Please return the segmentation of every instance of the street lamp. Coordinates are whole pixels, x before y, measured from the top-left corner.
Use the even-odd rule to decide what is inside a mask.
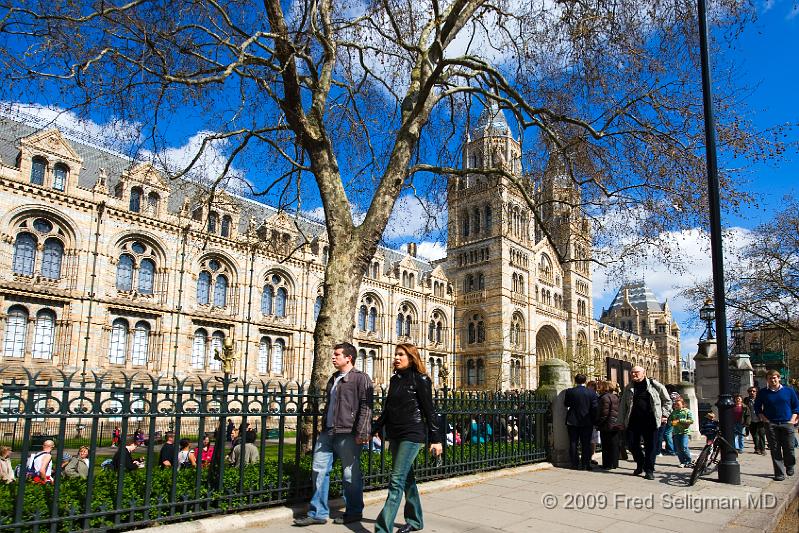
[[[742,325],[740,321],[736,321],[735,325],[731,329],[733,340],[733,353],[738,354],[742,351],[743,338],[743,329]]]
[[[706,323],[706,328],[702,336],[707,335],[707,339],[709,340],[714,338],[713,323],[715,320],[715,309],[713,306],[712,299],[706,299],[703,307],[699,311],[700,320]]]
[[[713,287],[713,299],[715,303],[716,330],[718,337],[717,349],[719,381],[719,398],[718,403],[720,426],[720,432],[727,442],[722,448],[722,459],[718,469],[719,482],[740,485],[740,466],[737,461],[737,454],[729,444],[733,440],[734,424],[733,402],[730,393],[730,376],[726,324],[726,302],[723,257],[723,239],[721,225],[720,191],[717,162],[715,124],[713,112],[713,105],[706,8],[706,0],[698,0],[698,13],[702,88],[707,161],[709,228],[710,232]]]

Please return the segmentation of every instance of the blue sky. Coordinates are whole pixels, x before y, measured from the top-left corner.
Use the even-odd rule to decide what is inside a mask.
[[[799,123],[799,106],[796,99],[799,79],[799,2],[795,0],[755,0],[759,19],[747,27],[735,48],[722,51],[730,59],[737,64],[739,86],[748,88],[745,99],[753,121],[758,128],[764,129],[780,124]],[[661,265],[652,264],[628,275],[630,279],[645,278],[659,299],[668,298],[683,333],[682,351],[684,356],[695,352],[697,339],[701,331],[691,327],[691,312],[677,295],[683,286],[693,279],[701,279],[709,275],[709,257],[702,231],[697,230],[680,233],[674,237],[681,240],[685,258],[691,258],[686,275],[676,277],[673,272]],[[758,207],[747,206],[738,214],[727,214],[723,220],[725,226],[738,228],[734,234],[745,239],[746,230],[769,218],[770,213],[781,206],[783,197],[788,194],[799,196],[797,181],[797,152],[791,149],[782,161],[772,164],[762,164],[749,171],[749,189],[758,197]],[[410,241],[420,242],[420,254],[436,259],[445,253],[446,213],[440,214],[438,230],[426,233],[421,209],[415,200],[404,197],[395,212],[404,214],[393,219],[385,235],[387,244],[399,247]],[[176,145],[168,151],[179,163],[199,141],[195,134],[204,126],[201,115],[190,116],[180,115],[167,126],[169,141]],[[597,317],[603,307],[607,307],[615,294],[619,282],[606,283],[604,272],[596,271],[595,276],[595,294],[594,313]],[[79,123],[76,127],[86,129],[98,136],[104,136],[104,129],[90,123]],[[311,195],[303,208],[319,216],[318,204]],[[43,94],[32,100],[39,104],[58,104]],[[110,117],[99,113],[90,118],[101,124],[106,123]],[[799,142],[799,132],[791,129],[789,141]],[[721,164],[736,164],[725,160],[724,153],[718,153]],[[313,183],[308,183],[308,191],[314,191]],[[119,127],[124,132],[126,125]]]
[[[797,96],[799,89],[799,2],[792,0],[775,0],[767,2],[756,0],[759,19],[746,28],[735,49],[725,51],[738,65],[740,86],[752,88],[744,98],[752,114],[752,120],[758,128],[765,129],[780,124],[799,124],[799,108]],[[740,214],[724,214],[722,222],[726,228],[740,228],[733,234],[745,239],[746,230],[770,218],[771,213],[781,208],[785,195],[799,196],[799,157],[795,148],[788,152],[783,160],[768,164],[759,164],[749,171],[751,182],[748,187],[758,200],[758,206],[744,206]],[[660,299],[668,297],[676,318],[682,329],[682,353],[684,358],[695,353],[701,328],[695,327],[691,319],[698,311],[686,308],[686,303],[676,296],[680,288],[691,280],[709,277],[709,254],[705,237],[696,231],[679,236],[684,239],[685,255],[694,257],[685,275],[677,276],[661,265],[651,265],[630,277],[644,277]],[[613,287],[603,286],[604,276],[600,271],[595,274],[595,315],[610,304],[615,294]],[[786,140],[799,142],[799,130],[793,129]],[[724,164],[724,153],[718,153],[720,164]]]

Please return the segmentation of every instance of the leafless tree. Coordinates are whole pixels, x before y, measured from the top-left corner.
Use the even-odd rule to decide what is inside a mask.
[[[781,330],[793,340],[799,340],[799,202],[793,199],[787,199],[785,208],[774,215],[772,219],[755,228],[737,247],[727,264],[729,268],[725,273],[727,306],[732,310],[732,319],[750,327],[763,327]],[[712,295],[712,282],[708,280],[686,290],[685,294],[694,305],[694,309],[699,309],[705,299]]]
[[[463,137],[475,110],[493,102],[506,112],[525,150],[523,175],[504,168],[467,170],[506,176],[526,198],[535,216],[542,212],[535,193],[548,171],[581,194],[558,200],[593,217],[596,244],[608,254],[595,260],[620,259],[646,242],[659,244],[664,231],[696,225],[705,214],[702,114],[699,80],[697,26],[694,2],[687,0],[446,0],[401,1],[301,0],[289,3],[276,0],[94,0],[27,0],[0,3],[4,99],[12,101],[45,100],[91,115],[101,110],[141,125],[142,136],[158,154],[169,128],[184,114],[210,131],[200,151],[224,140],[227,163],[215,182],[221,182],[233,163],[271,170],[268,177],[248,175],[258,193],[295,187],[297,200],[311,178],[322,200],[331,255],[325,274],[325,298],[316,327],[312,384],[321,386],[330,371],[327,355],[335,341],[351,337],[360,283],[385,229],[397,198],[408,189],[421,193],[467,171],[460,164]],[[732,71],[725,66],[715,71],[719,141],[724,155],[762,157],[783,149],[773,136],[752,131],[731,88]],[[753,14],[749,1],[721,0],[714,3],[714,35],[726,43]],[[734,175],[722,171],[725,206],[732,207],[747,198],[734,185]],[[363,221],[353,218],[352,205],[364,208]],[[193,162],[174,176],[191,172]]]

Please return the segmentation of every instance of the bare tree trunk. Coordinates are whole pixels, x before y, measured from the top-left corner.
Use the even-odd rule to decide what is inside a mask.
[[[355,313],[362,279],[373,253],[364,253],[359,239],[351,237],[343,242],[339,241],[337,246],[331,246],[331,255],[326,269],[324,287],[324,297],[314,332],[314,358],[309,392],[320,397],[324,392],[326,383],[334,371],[330,357],[336,344],[343,342],[352,342],[352,336],[355,325]],[[307,418],[302,430],[304,451],[310,452],[313,432],[312,420]]]

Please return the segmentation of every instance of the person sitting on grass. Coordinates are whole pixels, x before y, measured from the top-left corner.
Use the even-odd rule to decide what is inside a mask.
[[[0,446],[0,483],[11,483],[15,481],[15,474],[10,461],[11,448],[7,446]]]
[[[667,422],[672,429],[672,438],[675,450],[682,467],[692,467],[693,465],[689,448],[689,441],[690,427],[693,423],[691,411],[685,407],[684,400],[678,396],[674,401],[674,406]]]
[[[88,457],[89,453],[89,448],[86,446],[81,446],[77,454],[70,459],[64,469],[64,473],[67,478],[76,478],[87,479],[89,468],[89,461]]]
[[[137,447],[135,436],[132,435],[128,435],[125,442],[125,446],[120,446],[112,460],[112,466],[115,471],[119,472],[123,469],[128,472],[135,470],[143,466],[140,461],[134,461],[132,457],[132,453]]]
[[[180,468],[189,468],[196,467],[197,462],[195,452],[190,447],[191,442],[187,439],[180,439],[180,450],[178,454],[178,464]]]

